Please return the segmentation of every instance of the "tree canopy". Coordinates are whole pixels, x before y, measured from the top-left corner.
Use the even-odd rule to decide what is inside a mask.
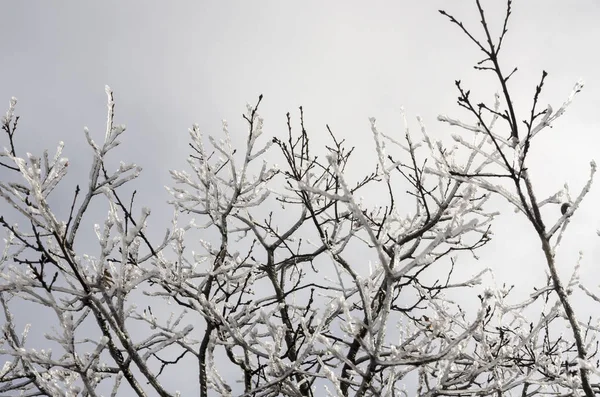
[[[166,380],[178,373],[193,374],[200,396],[424,396],[593,395],[600,393],[597,346],[598,318],[581,321],[573,296],[577,292],[593,305],[600,302],[598,289],[579,279],[579,265],[566,279],[557,272],[557,255],[563,235],[590,187],[597,166],[591,161],[588,182],[572,195],[565,189],[540,199],[530,173],[530,149],[566,110],[583,86],[580,81],[558,109],[539,105],[548,73],[531,86],[533,95],[529,109],[518,109],[511,93],[510,80],[518,68],[506,70],[499,63],[513,8],[508,0],[499,32],[493,32],[480,1],[475,1],[481,29],[471,29],[449,12],[439,11],[483,56],[474,68],[495,77],[499,91],[482,99],[459,79],[455,83],[461,117],[438,116],[455,142],[451,146],[433,138],[420,117],[415,131],[404,117],[405,131],[400,137],[380,132],[375,118],[369,119],[377,163],[357,179],[346,172],[349,163],[361,161],[341,136],[327,126],[328,145],[315,148],[301,108],[287,115],[287,136],[265,137],[260,112],[262,96],[242,114],[247,130],[245,143],[233,140],[226,121],[220,134],[208,135],[195,124],[189,130],[188,170],[170,172],[173,183],[167,188],[174,217],[162,240],[152,240],[146,229],[153,216],[133,190],[127,190],[142,171],[138,165],[122,162],[116,170],[109,170],[107,156],[115,151],[126,126],[116,124],[113,91],[107,87],[108,108],[105,135],[99,140],[84,130],[93,158],[89,179],[70,191],[60,183],[71,167],[60,142],[55,153],[38,156],[21,149],[15,98],[1,121],[7,148],[0,155],[0,195],[10,209],[0,217],[5,236],[0,265],[0,302],[4,325],[0,343],[0,395],[97,396],[101,395],[176,396],[181,391]],[[528,222],[528,232],[537,238],[546,263],[547,284],[533,286],[526,299],[513,299],[510,287],[483,284],[492,271],[483,265],[474,271],[461,271],[463,261],[479,257],[480,249],[492,240],[497,211],[489,201],[494,197],[504,198]],[[106,217],[94,220],[96,252],[86,252],[79,237],[92,202],[107,205]],[[32,310],[53,325],[46,330],[47,349],[30,346],[25,310]],[[56,194],[70,210],[64,219],[49,201]],[[279,166],[270,161],[272,152],[282,160]]]

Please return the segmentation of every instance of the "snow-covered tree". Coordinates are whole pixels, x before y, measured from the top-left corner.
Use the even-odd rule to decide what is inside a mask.
[[[234,142],[225,121],[219,134],[205,134],[196,124],[190,128],[189,170],[171,172],[173,185],[167,188],[174,211],[172,222],[163,239],[155,242],[148,234],[151,210],[137,205],[128,187],[141,171],[138,165],[123,163],[111,171],[106,157],[114,152],[126,127],[115,124],[115,100],[107,86],[108,110],[105,137],[98,142],[86,128],[85,133],[93,159],[88,179],[67,196],[68,188],[60,184],[71,166],[60,143],[54,155],[20,152],[14,97],[2,122],[7,144],[0,160],[3,169],[0,194],[11,209],[0,217],[5,234],[0,266],[0,299],[4,323],[0,340],[0,395],[98,396],[102,395],[177,396],[179,388],[167,386],[165,378],[178,372],[197,385],[200,396],[407,396],[594,395],[599,392],[597,362],[598,319],[579,321],[573,295],[577,289],[597,303],[600,296],[578,279],[578,266],[569,279],[561,279],[556,267],[556,252],[570,220],[590,187],[595,168],[592,162],[589,182],[572,198],[565,189],[543,200],[536,197],[528,156],[531,145],[561,116],[583,85],[579,82],[560,109],[538,107],[546,75],[544,71],[528,110],[517,109],[510,92],[510,76],[500,66],[499,57],[511,13],[510,0],[498,39],[489,27],[480,1],[476,1],[483,29],[480,37],[451,15],[441,10],[485,55],[476,68],[496,76],[499,88],[492,105],[481,102],[458,80],[458,105],[469,112],[466,120],[440,115],[439,120],[457,129],[454,147],[433,139],[420,118],[415,132],[404,118],[405,131],[399,136],[383,133],[370,118],[376,162],[361,178],[351,178],[345,168],[357,159],[339,136],[328,127],[329,145],[315,148],[302,111],[287,117],[287,135],[265,138],[259,113],[262,96],[243,115],[247,128],[246,142]],[[513,299],[508,288],[483,282],[494,278],[485,266],[464,272],[461,264],[478,257],[478,250],[491,240],[496,210],[488,203],[493,196],[503,197],[528,219],[546,257],[548,280],[523,300]],[[23,313],[24,304],[38,316],[53,316],[57,326],[45,330],[47,348],[32,347],[27,338],[30,327],[41,326]],[[105,218],[93,220],[97,250],[85,252],[81,236],[91,205],[99,202],[108,208]],[[58,194],[69,206],[68,216],[61,218],[49,199]],[[561,216],[545,217],[541,207],[554,204]]]

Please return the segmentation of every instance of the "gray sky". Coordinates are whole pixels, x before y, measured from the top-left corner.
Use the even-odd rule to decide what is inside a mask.
[[[455,104],[454,80],[461,79],[481,101],[493,98],[496,86],[489,77],[471,68],[481,55],[462,33],[436,11],[442,7],[480,33],[474,2],[462,0],[400,1],[317,1],[290,2],[276,1],[193,2],[117,1],[94,2],[8,2],[2,5],[0,102],[7,104],[11,96],[18,97],[17,114],[22,115],[16,148],[38,154],[45,148],[53,152],[59,140],[66,141],[65,154],[75,166],[64,184],[69,200],[55,203],[66,211],[75,183],[85,184],[92,153],[86,145],[82,126],[88,126],[98,141],[103,136],[106,108],[105,83],[115,90],[117,122],[127,124],[122,146],[113,159],[138,163],[145,171],[135,185],[142,194],[137,203],[160,209],[153,213],[150,224],[163,231],[172,211],[163,203],[168,197],[162,186],[170,183],[168,169],[186,169],[188,128],[196,121],[204,131],[219,134],[221,119],[229,119],[233,137],[245,137],[241,116],[247,102],[254,103],[260,93],[265,94],[262,108],[266,135],[283,136],[286,111],[297,115],[297,106],[304,105],[307,126],[314,141],[325,140],[325,123],[365,154],[372,155],[373,142],[367,117],[377,117],[380,128],[387,133],[403,132],[399,109],[403,105],[415,129],[414,116],[421,115],[434,136],[449,136],[450,128],[435,121],[439,113],[464,116]],[[565,117],[538,139],[529,164],[541,198],[569,183],[574,194],[587,179],[590,159],[599,160],[600,59],[597,48],[600,37],[600,3],[596,0],[516,0],[502,59],[505,70],[520,67],[510,84],[522,120],[528,114],[531,97],[543,69],[550,72],[541,104],[550,103],[557,109],[580,77],[587,84]],[[496,240],[485,248],[485,265],[496,269],[499,278],[529,286],[544,279],[541,253],[533,231],[522,217],[509,212],[496,222]],[[595,230],[600,226],[596,204],[600,198],[595,187],[571,223],[560,257],[560,269],[571,270],[580,249],[586,254],[584,274],[596,275],[600,252]],[[503,18],[503,1],[483,1],[493,26],[497,29]]]

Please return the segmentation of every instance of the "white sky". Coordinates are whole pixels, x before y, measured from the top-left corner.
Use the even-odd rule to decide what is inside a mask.
[[[115,90],[117,121],[128,125],[117,160],[133,161],[144,167],[144,175],[135,183],[142,195],[137,203],[167,211],[153,213],[150,223],[163,231],[172,212],[163,203],[168,197],[162,186],[170,183],[167,169],[186,169],[188,128],[196,121],[205,131],[219,133],[221,119],[228,119],[234,136],[243,137],[241,114],[262,92],[266,134],[280,136],[285,133],[285,113],[304,105],[307,126],[314,143],[326,138],[325,123],[365,154],[374,153],[367,117],[377,117],[379,127],[387,133],[402,132],[399,109],[402,105],[411,119],[421,114],[432,133],[441,138],[452,130],[436,121],[438,113],[465,116],[456,105],[455,79],[462,79],[479,101],[490,101],[497,88],[489,77],[471,68],[481,58],[474,45],[436,10],[443,8],[480,33],[474,2],[465,0],[397,1],[315,1],[291,2],[273,1],[191,2],[119,1],[89,2],[8,2],[2,5],[0,102],[18,97],[17,114],[22,115],[16,149],[40,154],[44,147],[52,152],[60,139],[66,142],[65,154],[74,166],[63,187],[68,200],[56,199],[55,205],[67,211],[75,183],[85,184],[92,155],[82,132],[87,125],[98,140],[103,136],[105,116],[105,83]],[[576,194],[589,174],[589,161],[598,157],[600,93],[600,22],[600,3],[596,0],[515,0],[502,64],[507,72],[518,65],[519,69],[510,84],[522,120],[528,115],[531,96],[544,68],[549,74],[541,104],[551,103],[556,110],[580,77],[587,83],[566,116],[536,141],[530,165],[541,199],[568,183]],[[481,256],[501,279],[529,286],[545,279],[541,254],[532,229],[522,217],[509,212],[497,221],[496,238]],[[560,269],[571,270],[579,250],[585,251],[585,274],[597,277],[600,250],[595,231],[600,225],[596,204],[600,198],[596,186],[574,217],[561,256]],[[483,2],[494,27],[498,28],[503,18],[504,1],[490,0]]]

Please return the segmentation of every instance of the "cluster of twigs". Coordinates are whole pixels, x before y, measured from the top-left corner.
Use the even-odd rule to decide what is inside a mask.
[[[566,286],[556,272],[555,251],[569,221],[590,186],[591,180],[551,228],[540,212],[541,205],[560,202],[560,193],[538,202],[527,167],[529,149],[535,136],[564,112],[572,97],[557,111],[536,109],[547,73],[536,87],[531,111],[522,129],[507,86],[512,73],[503,75],[498,59],[512,8],[509,0],[501,37],[493,41],[480,1],[476,1],[486,39],[482,42],[454,17],[443,11],[486,55],[476,68],[496,74],[502,91],[492,106],[473,102],[472,95],[457,80],[458,104],[474,116],[474,126],[445,116],[439,119],[476,135],[474,141],[454,136],[464,150],[457,154],[431,139],[421,119],[417,135],[406,128],[401,139],[382,133],[370,119],[377,162],[372,171],[354,181],[346,172],[355,152],[328,127],[330,145],[314,148],[300,107],[298,128],[288,113],[287,136],[264,140],[259,108],[263,96],[243,116],[248,130],[244,146],[234,143],[226,122],[220,139],[204,134],[196,124],[190,130],[189,172],[171,171],[174,185],[168,189],[176,215],[162,241],[154,242],[147,234],[148,208],[136,209],[134,197],[126,198],[120,187],[139,176],[140,167],[123,163],[114,174],[107,171],[106,155],[117,147],[125,126],[114,125],[114,96],[108,87],[107,129],[100,145],[85,131],[94,159],[86,188],[76,186],[67,220],[58,219],[47,200],[56,191],[69,166],[60,144],[54,158],[20,157],[15,144],[15,99],[2,122],[10,147],[1,155],[0,168],[21,180],[0,182],[0,195],[14,211],[0,219],[7,236],[0,264],[0,299],[5,317],[0,352],[6,363],[0,372],[0,395],[96,396],[121,394],[175,396],[183,388],[169,383],[169,374],[181,372],[194,379],[199,395],[274,396],[386,396],[409,395],[434,396],[585,393],[589,397],[600,389],[593,381],[596,329],[577,320],[569,293],[578,283],[576,272]],[[489,270],[461,271],[461,261],[489,242],[494,213],[484,206],[492,194],[500,194],[526,215],[540,239],[549,270],[548,284],[540,286],[523,302],[508,302],[508,289],[479,287]],[[36,350],[27,344],[28,327],[19,329],[18,313],[23,302],[33,303],[40,312],[54,313],[57,328],[45,334],[50,350]],[[108,203],[108,215],[95,228],[100,255],[83,253],[76,239],[93,200]],[[472,296],[476,306],[466,310],[449,296]],[[560,336],[553,328],[565,315],[571,332]],[[537,321],[527,320],[523,311],[542,305]],[[507,124],[511,135],[507,139],[495,132],[499,123]],[[281,156],[284,166],[274,167],[268,156]]]

